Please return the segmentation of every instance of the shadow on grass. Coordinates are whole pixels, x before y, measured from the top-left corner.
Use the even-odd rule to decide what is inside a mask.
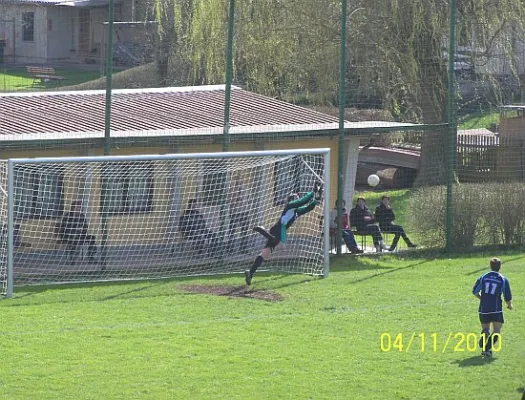
[[[350,255],[343,255],[341,256],[332,256],[330,264],[330,272],[364,271],[369,270],[379,270],[386,269],[390,271],[391,267],[387,267],[382,265],[378,262],[375,263],[365,262],[365,260],[369,261],[374,258],[378,261],[380,256],[372,255],[369,256],[367,255],[354,256]]]
[[[495,361],[495,359],[493,358],[485,358],[479,355],[478,355],[466,359],[453,361],[457,364],[460,368],[469,367],[481,366],[489,364]]]
[[[151,286],[149,285],[147,286],[142,287],[138,288],[135,288],[131,290],[124,291],[120,293],[102,298],[98,301],[108,301],[123,297],[129,298],[131,298],[127,296],[134,293],[143,292],[146,290],[150,290]],[[158,286],[162,283],[160,281],[151,282],[153,286]],[[135,297],[143,297],[141,296],[132,296]]]
[[[479,273],[484,271],[488,272],[489,270],[489,266],[487,261],[487,266],[483,268],[481,268],[472,272],[465,274],[466,276],[479,274]],[[503,260],[502,261],[506,263],[518,260],[522,260],[525,256],[517,256],[513,258],[507,258]]]
[[[517,389],[517,392],[521,394],[522,394],[521,400],[525,400],[525,386],[523,387],[521,387]]]
[[[272,285],[269,289],[273,290],[287,288],[285,287],[290,287],[299,285],[312,282],[313,281],[322,279],[322,277],[312,277],[307,279],[303,279],[299,281],[289,282],[276,285]],[[263,281],[266,282],[268,281]]]
[[[486,268],[481,268],[471,272],[465,274],[465,276],[477,275],[481,273],[482,272],[488,272],[488,267],[484,267]]]
[[[503,262],[509,262],[525,258],[522,248],[517,246],[508,247],[504,247],[500,245],[492,245],[488,246],[477,246],[474,248],[466,250],[464,249],[458,249],[449,253],[444,249],[437,248],[427,249],[414,249],[410,251],[405,251],[398,253],[388,253],[388,256],[401,258],[406,260],[413,259],[419,259],[423,258],[440,260],[445,259],[474,258],[487,257],[487,269],[489,259],[493,257],[501,258]],[[504,256],[514,256],[514,258],[504,259]]]
[[[24,286],[17,289],[13,298],[7,299],[3,306],[13,307],[20,306],[24,306],[35,303],[19,302],[19,300],[23,300],[44,293],[49,290],[53,291],[75,289],[84,289],[108,286],[115,287],[120,287],[124,288],[121,292],[114,295],[99,298],[79,299],[72,301],[64,301],[63,299],[55,301],[45,301],[44,304],[57,303],[74,303],[98,301],[102,302],[111,300],[122,297],[128,298],[139,297],[157,297],[171,295],[176,293],[157,294],[153,296],[149,295],[141,296],[136,296],[126,297],[130,294],[150,290],[154,287],[167,284],[171,281],[180,280],[173,278],[174,279],[158,280],[113,281],[86,283],[76,283],[60,284],[49,286],[35,285],[37,286]],[[129,288],[130,285],[135,285],[142,282],[146,286]],[[40,298],[37,304],[41,304]]]
[[[427,261],[422,261],[418,263],[411,264],[403,267],[397,268],[388,268],[388,270],[387,271],[383,271],[373,275],[362,278],[349,282],[350,284],[354,284],[363,282],[374,278],[381,277],[388,274],[397,272],[416,267],[417,266],[425,264],[429,262],[429,260],[425,260]]]

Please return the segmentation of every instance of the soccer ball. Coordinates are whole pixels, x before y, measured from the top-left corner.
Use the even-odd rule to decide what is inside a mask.
[[[380,182],[380,180],[379,176],[375,174],[371,174],[367,179],[367,182],[369,186],[374,187],[378,186]]]

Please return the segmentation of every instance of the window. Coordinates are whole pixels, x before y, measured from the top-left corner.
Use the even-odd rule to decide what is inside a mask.
[[[22,15],[22,40],[28,42],[33,42],[34,40],[34,12],[23,12]]]
[[[222,201],[225,201],[225,196],[228,192],[225,190],[226,178],[226,161],[222,159],[216,160],[207,160],[203,162],[202,168],[203,172],[202,185],[202,205],[209,206],[220,205]]]
[[[303,193],[312,191],[314,184],[317,180],[310,168],[319,176],[322,177],[324,172],[323,163],[324,160],[322,155],[303,155],[281,161],[275,164],[274,177],[275,177],[274,184],[275,185],[274,200],[274,205],[285,205],[288,197],[291,193]],[[308,164],[309,168],[304,164]]]
[[[21,219],[27,217],[57,217],[63,214],[63,195],[62,191],[63,181],[63,173],[61,169],[54,168],[51,166],[41,167],[29,166],[16,166],[14,172],[14,210],[16,219]]]
[[[116,163],[112,163],[104,166],[102,172],[105,185],[103,185],[104,190],[101,192],[101,196],[105,196],[105,204],[107,212],[111,214],[130,214],[146,212],[151,212],[153,208],[154,170],[152,163],[146,163],[137,168],[136,164]]]

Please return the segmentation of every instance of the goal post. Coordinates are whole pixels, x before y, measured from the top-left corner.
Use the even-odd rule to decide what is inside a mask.
[[[316,182],[325,182],[322,201],[310,212],[298,219],[290,229],[287,244],[278,247],[264,267],[269,270],[327,276],[329,269],[329,240],[328,221],[330,185],[330,149],[299,149],[293,150],[185,154],[8,159],[0,172],[0,201],[0,217],[6,230],[0,249],[0,268],[3,280],[2,295],[11,296],[15,285],[47,284],[148,279],[238,273],[249,267],[264,245],[264,238],[251,229],[256,225],[272,226],[279,219],[290,193],[304,193],[312,190]]]
[[[8,184],[7,175],[8,163],[4,160],[0,160],[0,218],[1,222],[0,245],[0,275],[1,279],[0,286],[1,294],[11,295],[13,283],[12,280],[12,273],[8,270],[9,266],[8,259],[10,238],[8,218]]]

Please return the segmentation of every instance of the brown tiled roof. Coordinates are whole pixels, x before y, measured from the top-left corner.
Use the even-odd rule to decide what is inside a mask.
[[[114,90],[112,94],[111,125],[112,137],[212,135],[223,133],[225,92],[224,85],[174,88],[137,89]],[[103,137],[105,116],[105,90],[88,91],[22,93],[12,93],[0,94],[0,140],[21,140],[36,139],[47,140]],[[335,117],[241,89],[237,87],[232,87],[231,97],[230,134],[266,132],[332,130],[338,130],[338,121]]]

